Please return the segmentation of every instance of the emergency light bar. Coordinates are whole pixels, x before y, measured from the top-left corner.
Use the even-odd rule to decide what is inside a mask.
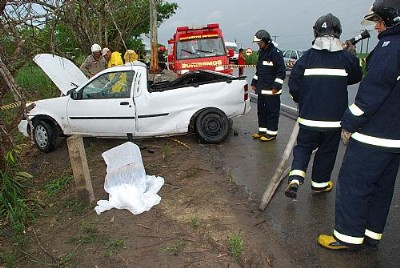
[[[217,23],[211,23],[204,26],[190,26],[192,27],[186,26],[181,26],[177,27],[177,31],[186,31],[193,30],[208,29],[212,29],[219,28],[219,24]]]

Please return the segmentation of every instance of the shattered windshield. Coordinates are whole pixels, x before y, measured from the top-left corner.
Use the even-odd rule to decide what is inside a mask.
[[[176,52],[177,54],[177,59],[185,59],[200,58],[207,57],[220,56],[227,55],[221,38],[209,38],[207,39],[201,39],[189,40],[181,41],[177,42],[177,48]]]

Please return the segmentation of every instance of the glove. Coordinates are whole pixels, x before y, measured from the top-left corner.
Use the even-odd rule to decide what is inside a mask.
[[[278,90],[274,88],[273,90],[272,88],[272,94],[275,95],[278,91]]]
[[[347,39],[343,45],[342,44],[343,49],[345,49],[352,53],[353,55],[357,56],[357,54],[356,50],[355,45],[354,45],[348,40]]]
[[[351,133],[343,129],[342,128],[341,135],[341,139],[343,143],[346,146],[349,142],[349,138],[350,140]]]

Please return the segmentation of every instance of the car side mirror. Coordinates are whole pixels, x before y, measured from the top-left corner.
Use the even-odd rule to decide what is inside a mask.
[[[234,50],[233,49],[229,49],[228,51],[228,55],[229,57],[233,57],[234,55]]]
[[[70,93],[70,95],[71,99],[76,100],[78,98],[78,94],[75,90],[71,90]]]

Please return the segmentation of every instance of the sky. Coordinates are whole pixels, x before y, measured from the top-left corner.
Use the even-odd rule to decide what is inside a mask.
[[[363,26],[359,23],[372,5],[373,0],[283,0],[272,1],[268,0],[250,0],[246,1],[232,0],[166,0],[170,2],[176,2],[179,6],[175,15],[162,23],[158,30],[158,42],[167,46],[167,40],[172,37],[178,26],[206,25],[208,23],[218,23],[223,32],[225,41],[236,41],[239,47],[257,49],[257,45],[251,42],[255,32],[261,29],[267,30],[281,49],[297,49],[304,50],[310,48],[313,37],[312,28],[317,18],[328,13],[332,13],[340,19],[343,31],[341,37],[342,41],[352,38],[365,29],[371,30],[371,38],[368,45],[369,52],[377,42],[377,33],[373,30],[373,26]],[[367,49],[367,41],[363,42],[363,52]],[[357,51],[361,50],[361,41],[357,46]]]

